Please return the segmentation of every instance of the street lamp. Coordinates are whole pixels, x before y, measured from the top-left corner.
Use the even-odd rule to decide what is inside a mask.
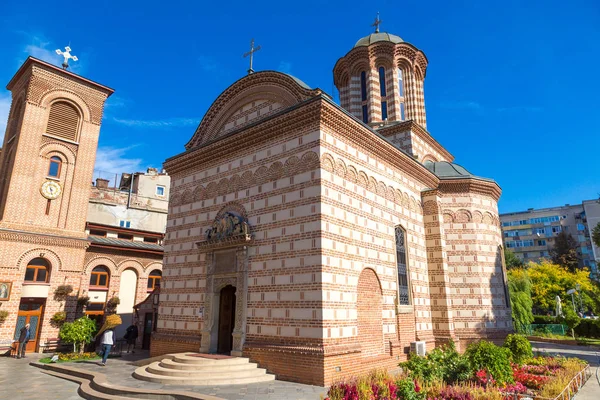
[[[581,286],[578,282],[576,285],[576,290],[577,290],[580,302],[580,311],[582,314],[583,316],[583,308],[582,301],[581,290]]]
[[[571,295],[572,299],[573,310],[576,312],[576,309],[574,301],[574,297],[573,295],[576,291],[575,289],[571,289],[567,291],[567,295]]]

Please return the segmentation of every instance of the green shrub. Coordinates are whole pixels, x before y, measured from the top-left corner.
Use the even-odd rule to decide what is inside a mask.
[[[506,338],[504,343],[504,347],[510,351],[511,360],[515,363],[520,365],[526,360],[533,357],[532,347],[530,342],[525,336],[517,334],[509,334]]]
[[[513,374],[510,362],[510,349],[499,347],[488,341],[482,340],[468,346],[465,355],[469,360],[471,367],[477,370],[485,370],[500,384],[513,383]]]
[[[575,327],[575,332],[576,336],[580,337],[595,338],[600,338],[600,319],[592,320],[594,319],[581,319],[580,323]]]
[[[554,316],[534,315],[534,321],[531,323],[540,325],[549,324],[556,324],[558,323],[556,317]]]
[[[67,343],[72,343],[74,352],[76,351],[76,347],[79,346],[79,353],[83,353],[84,345],[91,342],[93,335],[96,330],[96,323],[85,315],[71,323],[64,323],[59,332],[60,339]]]
[[[472,375],[473,372],[468,359],[457,352],[453,340],[446,345],[432,350],[424,357],[419,356],[412,354],[407,362],[399,364],[400,366],[407,370],[410,377],[425,383],[430,383],[434,381],[443,381],[449,383],[468,380]]]

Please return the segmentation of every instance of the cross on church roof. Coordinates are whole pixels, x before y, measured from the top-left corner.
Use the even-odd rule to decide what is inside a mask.
[[[248,74],[252,74],[254,72],[253,67],[253,54],[261,49],[261,46],[254,47],[254,39],[251,39],[251,42],[250,51],[245,53],[243,56],[244,58],[248,56],[250,57],[250,65],[248,70]]]
[[[377,14],[376,18],[374,22],[371,26],[374,26],[375,28],[375,33],[379,33],[379,25],[380,25],[382,21],[379,18],[379,12],[377,12]]]

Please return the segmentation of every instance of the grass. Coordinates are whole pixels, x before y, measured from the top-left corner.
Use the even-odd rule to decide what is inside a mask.
[[[57,360],[56,363],[62,363],[75,362],[90,361],[95,360],[99,360],[102,358],[99,356],[96,357],[76,360]],[[45,364],[46,364],[50,363],[51,359],[51,357],[43,357],[45,358],[41,358],[38,362]]]

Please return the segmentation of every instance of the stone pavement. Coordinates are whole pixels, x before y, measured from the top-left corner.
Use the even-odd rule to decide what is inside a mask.
[[[262,383],[235,385],[235,381],[226,386],[205,386],[166,385],[136,380],[131,375],[136,367],[130,363],[146,357],[148,353],[137,353],[119,358],[109,359],[105,368],[92,361],[66,364],[77,368],[100,372],[106,375],[111,383],[138,388],[186,391],[212,395],[229,400],[267,399],[272,400],[318,400],[325,397],[326,388],[279,381]],[[78,384],[44,374],[40,369],[30,366],[28,362],[37,360],[40,356],[32,353],[27,359],[18,360],[0,356],[0,398],[35,400],[65,399],[69,400],[80,399],[77,393]],[[535,351],[550,355],[561,354],[568,357],[578,357],[589,361],[595,372],[578,394],[575,400],[600,400],[600,386],[595,373],[600,363],[600,349],[578,346],[569,346],[538,342],[532,342]]]
[[[104,373],[112,384],[137,388],[185,391],[212,395],[228,400],[318,400],[325,397],[327,388],[281,381],[274,381],[262,383],[236,385],[233,380],[231,385],[223,386],[205,386],[171,385],[141,381],[132,377],[132,373],[137,367],[130,363],[149,356],[146,352],[138,352],[134,354],[125,354],[120,358],[109,358],[106,367],[99,366],[96,361],[88,361],[62,364],[82,369]],[[44,374],[41,369],[28,365],[30,361],[35,361],[41,356],[34,354],[23,360],[0,357],[0,398],[32,400],[69,399],[81,399],[77,393],[78,384]],[[6,393],[13,397],[3,397]]]
[[[57,399],[66,400],[80,400],[81,398],[77,393],[79,384],[53,377],[44,373],[40,369],[29,366],[29,362],[42,358],[36,354],[33,354],[24,359],[15,359],[7,357],[0,357],[0,398],[4,399],[45,400]]]

